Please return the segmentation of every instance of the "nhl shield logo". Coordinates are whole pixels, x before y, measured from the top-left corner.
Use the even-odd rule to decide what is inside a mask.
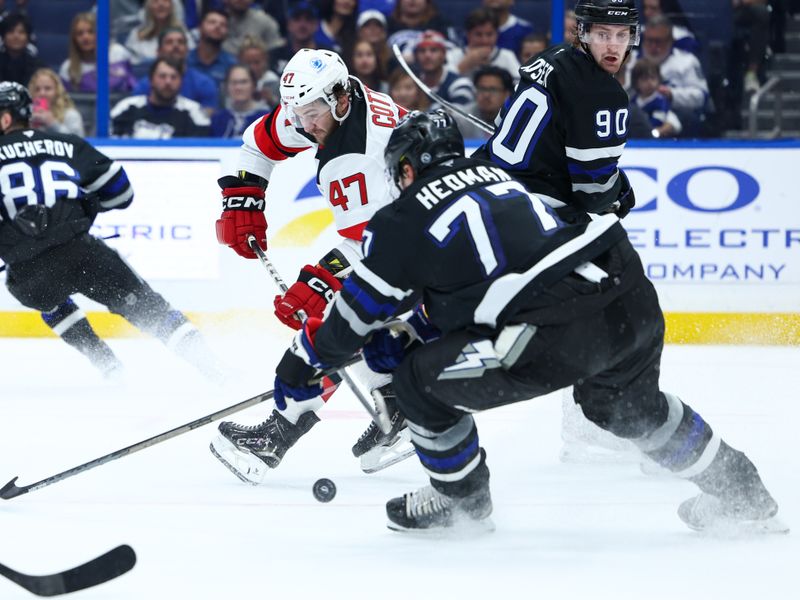
[[[319,58],[315,58],[310,61],[310,65],[312,69],[313,69],[317,72],[321,71],[325,67],[325,63]]]

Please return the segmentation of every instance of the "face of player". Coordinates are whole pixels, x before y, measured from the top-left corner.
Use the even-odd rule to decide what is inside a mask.
[[[327,139],[330,135],[338,126],[338,122],[334,119],[329,106],[322,99],[318,99],[306,106],[298,107],[292,109],[299,125],[306,133],[310,135],[320,144],[324,144]]]
[[[41,98],[46,98],[51,106],[54,102],[56,97],[57,91],[56,83],[50,76],[44,75],[39,75],[32,84],[30,90],[31,94],[34,99]]]
[[[442,67],[445,63],[446,57],[444,49],[437,46],[423,46],[415,49],[415,56],[419,66],[422,71],[431,72],[436,71]]]
[[[91,54],[95,51],[96,43],[96,37],[94,29],[90,22],[81,20],[77,22],[74,32],[74,39],[77,47],[81,54],[87,55]]]
[[[471,47],[495,47],[497,40],[497,29],[490,23],[485,23],[475,27],[467,32],[466,36],[467,40],[467,45]]]
[[[151,101],[158,105],[168,105],[172,103],[178,95],[181,84],[181,75],[177,70],[164,63],[160,63],[154,72],[151,81]]]
[[[585,35],[588,39],[584,38],[594,59],[601,68],[611,74],[617,73],[620,69],[631,40],[630,27],[626,25],[593,24]]]

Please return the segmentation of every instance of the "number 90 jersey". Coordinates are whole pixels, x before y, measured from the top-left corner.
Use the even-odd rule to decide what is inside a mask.
[[[277,162],[291,157],[309,148],[315,149],[317,165],[317,184],[322,195],[330,205],[338,232],[344,238],[360,241],[364,227],[374,213],[393,200],[393,191],[387,180],[385,172],[384,150],[392,131],[406,111],[397,105],[389,96],[372,91],[352,76],[351,111],[322,146],[294,126],[279,107],[250,126],[243,135],[243,142],[236,169],[259,175],[268,181]]]
[[[521,80],[514,94],[500,113],[497,131],[474,156],[490,160],[510,173],[566,218],[582,213],[600,213],[606,211],[618,198],[622,184],[617,165],[627,138],[629,106],[628,96],[614,77],[599,67],[588,54],[567,44],[550,47],[520,68]]]

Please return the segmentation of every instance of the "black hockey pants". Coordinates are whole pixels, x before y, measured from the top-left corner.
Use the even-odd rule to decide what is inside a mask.
[[[483,410],[537,397],[574,384],[574,397],[589,420],[621,437],[634,438],[650,434],[666,421],[669,409],[666,399],[658,387],[660,361],[664,335],[664,321],[655,290],[644,274],[638,254],[632,253],[619,276],[625,290],[601,309],[563,324],[530,326],[524,335],[532,335],[525,344],[500,361],[495,348],[500,331],[488,338],[467,329],[453,332],[410,353],[395,373],[394,383],[400,408],[409,421],[432,432],[450,430],[470,412]],[[598,294],[615,292],[597,290]]]
[[[105,306],[112,312],[120,315],[137,327],[165,341],[181,325],[188,320],[178,311],[174,310],[164,298],[153,290],[118,254],[104,242],[86,233],[67,243],[50,249],[32,259],[10,265],[8,269],[7,286],[10,293],[25,306],[44,312],[51,311],[75,293],[80,293]]]

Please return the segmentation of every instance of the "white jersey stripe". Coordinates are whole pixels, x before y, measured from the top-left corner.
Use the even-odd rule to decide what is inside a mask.
[[[398,300],[402,300],[412,294],[413,290],[404,290],[391,285],[361,263],[357,263],[353,265],[353,271],[362,279],[377,291],[384,296],[396,298]]]
[[[108,170],[91,183],[84,187],[85,189],[90,192],[96,191],[102,187],[122,169],[121,165],[115,161],[109,166]]]
[[[617,158],[621,156],[625,147],[625,143],[620,145],[607,147],[582,149],[566,146],[566,154],[568,158],[572,158],[581,161],[586,162],[606,158]]]
[[[602,184],[598,183],[573,183],[572,188],[573,192],[583,192],[589,194],[600,193],[605,192],[612,188],[619,178],[619,171],[617,171],[607,182]]]
[[[479,324],[486,324],[494,327],[497,323],[498,316],[520,291],[544,271],[560,262],[589,244],[618,222],[618,218],[612,213],[593,220],[583,233],[557,248],[523,273],[509,273],[495,280],[489,287],[474,313],[474,323]]]

